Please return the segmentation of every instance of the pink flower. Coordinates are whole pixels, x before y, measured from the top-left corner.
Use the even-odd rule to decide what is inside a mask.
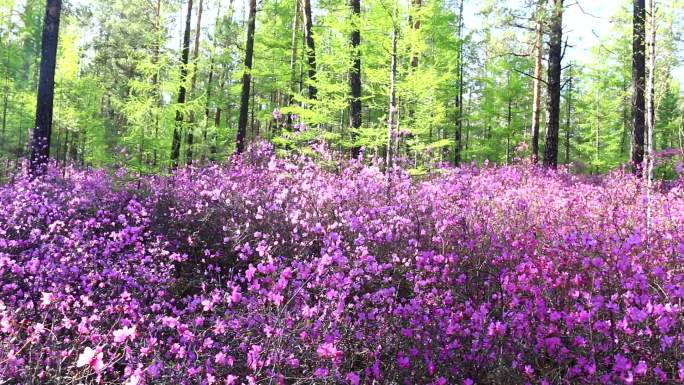
[[[641,360],[640,360],[636,366],[635,369],[635,373],[638,375],[644,375],[647,373],[648,367],[645,361]]]
[[[214,362],[219,365],[228,366],[232,366],[234,362],[234,358],[233,357],[222,352],[220,352],[216,354],[214,358]]]
[[[350,385],[359,385],[360,383],[360,379],[359,375],[353,372],[349,372],[345,377],[348,382],[349,380]]]
[[[323,367],[319,367],[315,369],[314,374],[316,377],[321,378],[327,377],[329,375],[329,371],[327,368]]]
[[[410,365],[410,359],[404,355],[402,354],[400,354],[397,359],[397,363],[399,368],[402,369],[407,369]]]
[[[76,364],[78,368],[88,365],[97,373],[101,372],[104,369],[103,354],[100,347],[93,349],[87,346],[81,354],[80,354]]]
[[[225,380],[225,385],[234,385],[238,379],[238,377],[233,375],[228,375]]]
[[[122,343],[126,341],[128,339],[132,340],[135,339],[136,333],[136,326],[130,327],[130,328],[125,326],[121,329],[115,330],[113,333],[114,339],[112,340],[116,343]]]
[[[231,303],[235,304],[239,303],[242,297],[240,290],[241,289],[237,286],[236,286],[234,287],[233,287],[230,298],[231,302]]]
[[[305,305],[302,309],[302,313],[303,317],[308,319],[313,317],[317,312],[317,308],[316,306],[310,307],[307,305]]]
[[[55,299],[55,295],[53,293],[49,292],[42,292],[41,295],[41,307],[46,307],[53,303]]]
[[[125,383],[125,385],[138,385],[141,383],[142,379],[142,371],[138,370],[136,370],[128,379]]]
[[[259,345],[252,345],[250,350],[247,355],[247,364],[250,369],[255,371],[261,367],[262,363],[259,359],[263,348]]]
[[[317,348],[317,353],[320,357],[324,358],[337,359],[342,358],[343,352],[337,349],[333,343],[324,343]]]
[[[206,299],[201,302],[201,303],[203,307],[203,311],[208,312],[213,310],[214,304],[211,300],[207,299]]]

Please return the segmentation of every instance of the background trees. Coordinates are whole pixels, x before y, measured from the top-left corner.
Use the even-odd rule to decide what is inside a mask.
[[[279,150],[310,152],[310,145],[321,142],[344,158],[357,155],[362,146],[367,154],[387,158],[388,143],[394,143],[396,160],[419,173],[437,162],[458,163],[487,160],[501,164],[548,152],[548,164],[572,162],[586,172],[601,172],[643,158],[641,111],[641,61],[647,56],[639,35],[649,29],[632,15],[645,13],[638,1],[624,0],[614,15],[599,15],[607,26],[594,46],[559,62],[552,60],[564,51],[566,38],[558,40],[553,24],[559,12],[578,12],[575,3],[553,8],[554,1],[524,1],[518,6],[493,0],[478,4],[458,0],[412,1],[333,1],[263,0],[253,4],[244,0],[203,0],[201,21],[198,0],[112,1],[66,1],[60,31],[50,156],[61,162],[94,165],[123,165],[142,173],[160,172],[179,164],[222,159],[256,138],[271,140]],[[38,81],[44,0],[0,1],[0,156],[6,165],[28,154]],[[680,1],[658,2],[654,92],[654,152],[682,147],[682,100],[678,77],[682,5]],[[390,111],[392,44],[396,42],[393,107]],[[251,8],[254,12],[253,39],[247,39]],[[388,141],[390,119],[397,138]],[[561,36],[571,37],[578,32],[568,29]],[[540,106],[557,106],[550,113]],[[536,145],[540,136],[549,140]]]

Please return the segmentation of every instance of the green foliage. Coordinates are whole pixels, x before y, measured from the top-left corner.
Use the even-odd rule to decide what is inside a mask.
[[[418,176],[437,162],[452,162],[455,156],[459,81],[464,81],[462,155],[464,161],[512,163],[519,143],[530,143],[533,59],[530,55],[534,32],[519,27],[531,23],[533,7],[510,8],[504,1],[489,0],[480,5],[477,27],[465,30],[459,38],[459,1],[423,1],[421,6],[395,0],[362,0],[361,18],[354,19],[347,1],[326,0],[315,3],[313,33],[316,46],[317,79],[309,80],[302,26],[302,13],[295,0],[262,0],[258,8],[247,140],[268,139],[281,151],[309,152],[312,145],[324,144],[346,157],[354,146],[364,146],[367,154],[382,157],[386,151],[390,77],[391,30],[396,27],[399,36],[396,87],[398,106],[399,154]],[[204,0],[199,56],[188,65],[187,103],[176,104],[180,80],[180,41],[185,23],[186,1],[172,0],[96,1],[66,5],[60,33],[52,154],[59,162],[103,166],[125,166],[140,174],[161,172],[170,168],[170,151],[177,110],[183,118],[181,158],[186,156],[188,130],[194,132],[193,157],[194,162],[220,161],[233,152],[237,126],[245,37],[245,5],[231,0]],[[631,134],[631,11],[628,0],[622,0],[623,8],[611,18],[611,28],[588,53],[587,59],[565,68],[559,160],[580,165],[588,172],[605,172],[629,161]],[[0,120],[2,127],[0,158],[25,158],[33,119],[44,1],[0,0]],[[680,85],[670,75],[679,63],[676,31],[681,24],[682,1],[676,0],[659,7],[656,85],[656,150],[683,148],[683,108]],[[349,125],[349,74],[352,67],[351,32],[357,26],[361,32],[362,94],[362,128],[353,131]],[[318,98],[310,101],[307,90],[310,84],[318,88]],[[195,0],[192,24],[194,30],[199,0]],[[284,115],[278,122],[272,116],[276,108]],[[463,66],[464,78],[459,80],[459,65]],[[298,115],[290,122],[288,114]]]

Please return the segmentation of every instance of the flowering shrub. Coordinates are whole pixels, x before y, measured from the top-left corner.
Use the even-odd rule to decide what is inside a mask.
[[[632,176],[616,173],[597,180],[522,166],[452,169],[415,181],[398,169],[388,175],[354,162],[335,174],[305,159],[277,159],[267,146],[259,146],[226,166],[182,169],[170,177],[152,177],[131,183],[100,171],[71,171],[66,178],[54,170],[42,181],[22,179],[0,189],[0,379],[27,384],[311,384],[456,384],[679,383],[684,381],[684,321],[681,302],[684,297],[684,191],[680,185],[654,192],[647,201],[645,187]]]

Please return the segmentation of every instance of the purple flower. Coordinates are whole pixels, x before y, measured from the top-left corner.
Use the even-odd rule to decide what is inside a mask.
[[[273,110],[272,115],[274,120],[278,121],[282,118],[282,114],[279,108],[277,107]]]

